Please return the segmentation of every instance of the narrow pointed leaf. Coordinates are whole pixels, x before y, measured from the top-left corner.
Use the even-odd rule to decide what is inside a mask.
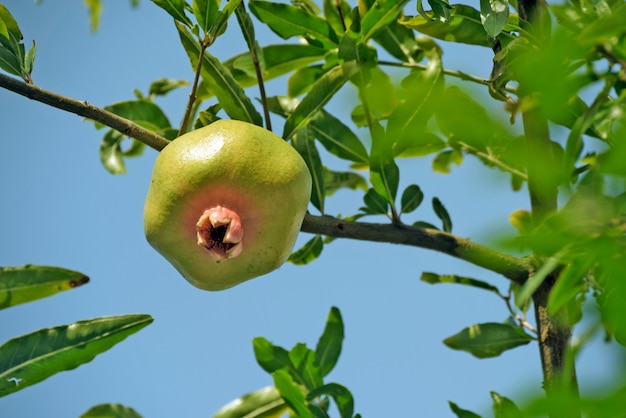
[[[444,344],[453,349],[466,351],[478,358],[486,358],[499,356],[504,351],[523,345],[527,344],[534,339],[519,328],[507,324],[495,323],[484,323],[473,325],[464,329],[460,332],[444,340]]]
[[[287,39],[294,36],[304,36],[312,38],[325,48],[331,48],[336,47],[338,43],[338,39],[331,27],[323,18],[312,15],[292,5],[258,0],[249,2],[250,11],[261,21],[267,24],[271,30],[284,39]]]
[[[594,261],[592,257],[579,257],[573,259],[569,265],[560,273],[557,281],[550,293],[548,301],[548,311],[553,314],[557,312],[576,297],[584,288],[584,277],[592,267]]]
[[[353,172],[339,172],[330,170],[324,167],[324,183],[326,196],[331,196],[336,191],[343,188],[348,188],[353,190],[360,189],[364,191],[368,190],[367,182],[364,177],[357,173]]]
[[[437,216],[442,222],[442,227],[445,232],[452,232],[452,222],[449,214],[447,210],[440,200],[435,196],[432,201],[433,210]]]
[[[341,352],[344,335],[344,326],[340,311],[337,307],[332,307],[328,316],[325,328],[316,346],[316,361],[319,367],[322,376],[325,376],[333,369],[337,362]]]
[[[192,27],[193,25],[190,19],[185,13],[185,0],[153,0],[151,1],[160,7],[173,17],[176,21],[182,23],[188,27]]]
[[[272,386],[269,386],[244,395],[239,398],[235,399],[220,409],[212,418],[273,418],[281,416],[289,409],[276,388]]]
[[[307,394],[307,399],[311,401],[324,395],[329,396],[334,400],[341,417],[352,417],[354,413],[354,401],[351,392],[345,387],[336,383],[328,383],[313,390]]]
[[[451,283],[464,285],[486,290],[499,294],[499,289],[495,286],[481,280],[455,275],[439,275],[435,273],[427,272],[423,272],[420,278],[420,280],[430,284],[447,283]]]
[[[7,38],[11,35],[20,41],[23,37],[22,33],[17,22],[6,7],[2,4],[0,4],[0,36]]]
[[[343,159],[360,163],[368,163],[369,159],[367,152],[363,144],[353,131],[337,118],[325,111],[321,111],[312,119],[309,125],[317,138],[327,151]]]
[[[303,158],[310,172],[312,180],[311,203],[319,210],[321,214],[324,214],[325,186],[324,183],[324,172],[320,156],[315,145],[315,139],[310,130],[305,127],[294,135],[292,141],[294,147]]]
[[[371,38],[377,34],[377,32],[383,28],[391,22],[396,20],[401,13],[405,4],[409,1],[407,0],[386,0],[376,2],[376,4],[367,11],[361,20],[361,30],[363,41],[365,41]]]
[[[279,391],[281,396],[289,406],[295,412],[299,418],[312,418],[311,412],[309,411],[305,397],[298,385],[295,382],[287,370],[281,369],[272,374],[274,380],[275,388]]]
[[[257,337],[253,339],[253,346],[255,357],[258,363],[266,372],[271,373],[284,367],[291,368],[292,366],[289,357],[289,352],[283,348],[272,344],[266,339],[262,337]]]
[[[349,62],[335,67],[318,80],[309,92],[303,99],[293,113],[286,120],[283,133],[283,138],[288,139],[297,131],[307,124],[348,80],[359,71],[359,65],[354,62]]]
[[[170,79],[166,78],[162,78],[152,82],[149,88],[149,94],[152,96],[164,96],[175,89],[187,86],[189,82],[185,80]]]
[[[82,418],[142,418],[140,414],[136,412],[133,408],[127,407],[120,404],[101,404],[95,406],[91,408],[86,412],[79,417]]]
[[[298,250],[294,252],[289,256],[288,261],[293,264],[298,265],[304,265],[309,263],[318,258],[322,251],[323,247],[323,240],[321,235],[315,235],[312,239],[308,241]]]
[[[219,10],[220,0],[192,0],[192,10],[198,24],[204,32],[210,32],[211,28],[216,24],[219,17]]]
[[[307,389],[311,390],[322,385],[323,383],[322,376],[318,366],[315,361],[316,353],[312,350],[302,343],[297,343],[289,353],[289,356],[294,368],[291,372],[293,379],[302,383]]]
[[[89,278],[82,273],[56,267],[28,265],[21,267],[4,267],[0,268],[0,310],[13,306],[53,295],[59,292],[69,290],[89,282]]]
[[[393,206],[395,201],[399,182],[399,169],[393,158],[385,158],[381,156],[377,159],[373,154],[370,163],[370,181],[375,190],[389,202],[389,204]]]
[[[389,210],[389,202],[374,189],[372,188],[364,195],[363,199],[366,206],[370,211],[369,213],[374,214],[388,214]]]
[[[456,403],[449,401],[448,401],[450,408],[455,415],[459,418],[481,418],[481,416],[471,411],[460,408]]]
[[[33,45],[28,51],[25,56],[24,65],[25,73],[29,75],[33,73],[34,62],[36,54],[36,49],[37,45],[35,41],[33,39]]]
[[[235,10],[236,17],[245,40],[249,50],[251,50],[254,48],[258,48],[255,37],[255,33],[253,23],[242,2]]]
[[[206,50],[203,56],[203,63],[201,72],[203,79],[217,98],[224,111],[233,119],[240,120],[255,124],[261,126],[263,121],[261,116],[245,93],[225,66],[216,58]],[[193,68],[197,67],[196,66],[200,50],[200,46],[197,41],[189,31],[178,22],[176,26],[178,30],[181,41],[190,59]]]
[[[90,361],[97,355],[109,349],[132,334],[140,330],[153,321],[152,316],[136,314],[118,316],[104,317],[78,322],[74,324],[39,330],[33,333],[10,340],[0,347],[0,396],[4,396],[39,382],[61,371],[70,370]]]
[[[422,50],[416,40],[414,31],[400,24],[394,20],[379,30],[373,39],[380,45],[390,54],[394,57],[404,62],[419,62],[421,58]]]
[[[492,401],[493,401],[492,407],[494,412],[494,418],[524,418],[524,415],[517,406],[512,400],[506,397],[502,396],[495,392],[491,392]]]
[[[11,51],[7,49],[0,46],[0,68],[10,74],[18,76],[23,77],[19,60]]]

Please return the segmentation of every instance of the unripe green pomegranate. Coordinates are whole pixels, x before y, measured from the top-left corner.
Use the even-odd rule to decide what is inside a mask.
[[[274,270],[284,263],[291,252],[306,212],[311,191],[311,178],[305,162],[291,146],[278,136],[260,127],[241,121],[221,120],[177,138],[162,150],[156,160],[144,210],[144,227],[147,240],[163,256],[194,286],[207,290],[222,290]]]

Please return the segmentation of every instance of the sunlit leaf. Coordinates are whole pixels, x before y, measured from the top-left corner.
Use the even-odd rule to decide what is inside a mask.
[[[315,389],[307,394],[307,399],[311,401],[323,395],[329,396],[334,400],[341,417],[352,417],[354,412],[354,401],[351,392],[345,387],[336,383],[329,383]]]
[[[301,382],[307,388],[311,390],[320,386],[323,384],[322,376],[320,372],[319,367],[316,362],[316,352],[310,349],[303,343],[298,343],[289,351],[289,357],[294,368],[290,372],[295,380]]]
[[[492,401],[493,401],[492,407],[494,412],[494,418],[524,418],[524,416],[520,410],[513,401],[506,397],[502,396],[495,392],[491,392]]]
[[[88,8],[89,14],[90,24],[90,28],[91,32],[95,32],[98,29],[100,21],[100,16],[102,11],[102,7],[101,0],[84,0],[84,5]]]
[[[80,418],[142,418],[140,414],[136,412],[133,408],[127,407],[120,404],[101,404],[93,407],[80,416]]]
[[[450,173],[452,166],[452,164],[459,165],[463,162],[463,155],[461,151],[455,148],[450,150],[446,150],[441,152],[436,155],[432,162],[432,167],[434,171],[439,173],[446,174]]]
[[[281,396],[293,411],[295,411],[299,418],[313,418],[308,408],[305,396],[300,388],[294,381],[291,375],[284,369],[280,369],[273,373],[274,384],[276,388],[280,393]]]
[[[188,27],[192,27],[193,25],[190,19],[185,13],[185,0],[150,0],[155,4],[160,7],[173,17],[176,21],[181,23]]]
[[[501,32],[507,24],[509,19],[509,4],[508,0],[480,0],[480,10],[481,22],[487,34],[492,38],[494,38],[501,33]]]
[[[30,334],[12,339],[0,347],[0,396],[4,396],[39,382],[61,371],[70,370],[90,361],[97,355],[109,349],[127,337],[143,328],[154,320],[148,315],[141,315],[137,314],[96,318],[91,320],[80,321],[73,324],[40,330]]]
[[[56,267],[29,265],[21,267],[0,267],[0,309],[4,309],[9,307],[47,297],[57,293],[75,288],[89,282],[89,278],[84,274],[79,272]]]
[[[409,1],[407,0],[387,0],[377,2],[373,7],[369,8],[361,20],[361,30],[363,42],[371,38],[377,34],[377,32],[391,22],[396,20],[401,13],[405,4]]]
[[[453,349],[466,351],[478,358],[498,357],[504,351],[523,345],[527,344],[534,339],[517,327],[505,324],[497,323],[484,323],[473,325],[464,329],[460,332],[444,340],[444,344]]]
[[[326,150],[340,158],[355,162],[368,163],[369,159],[366,149],[360,140],[354,132],[340,120],[329,113],[322,110],[314,116],[309,125],[317,138]]]
[[[192,0],[192,11],[201,29],[205,32],[209,32],[212,27],[216,24],[219,14],[219,10],[220,0]]]
[[[212,418],[277,418],[282,416],[288,410],[284,400],[281,398],[280,394],[274,386],[269,386],[244,395],[230,402],[220,409]]]
[[[249,2],[249,6],[252,12],[258,19],[266,24],[278,35],[285,39],[295,36],[304,36],[312,38],[325,48],[332,48],[337,46],[338,42],[337,36],[330,26],[323,18],[312,15],[294,6],[287,4],[271,2],[267,1],[256,0]]]
[[[257,337],[253,339],[253,344],[254,352],[257,362],[266,372],[271,373],[284,367],[288,368],[292,367],[289,357],[289,352],[283,348],[272,344],[266,339],[262,337]]]
[[[318,258],[322,251],[323,247],[323,240],[321,235],[316,235],[304,244],[301,248],[294,252],[289,256],[288,261],[289,262],[296,265],[304,265],[309,263],[313,261]]]
[[[324,330],[317,344],[315,352],[316,354],[316,362],[319,367],[321,375],[325,376],[333,369],[337,362],[341,352],[344,335],[344,326],[340,311],[337,307],[332,307],[329,313]]]

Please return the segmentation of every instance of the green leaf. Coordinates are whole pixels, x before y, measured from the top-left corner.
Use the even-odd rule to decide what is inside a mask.
[[[255,357],[258,363],[266,372],[271,373],[283,368],[293,368],[290,360],[288,351],[281,347],[272,345],[267,339],[261,337],[257,337],[253,339],[253,346]]]
[[[215,40],[219,36],[225,32],[227,25],[228,20],[235,11],[239,6],[243,0],[228,0],[228,1],[222,10],[218,12],[216,20],[209,33],[209,37]]]
[[[387,128],[387,134],[393,141],[393,154],[397,155],[417,144],[421,144],[425,135],[426,125],[437,107],[443,90],[444,83],[442,62],[438,51],[432,51],[429,55],[429,59],[426,70],[420,71],[413,71],[403,80],[399,103],[389,117]]]
[[[352,418],[354,413],[354,401],[351,393],[345,386],[335,383],[328,383],[313,390],[307,394],[307,399],[311,401],[324,395],[332,397],[342,418]]]
[[[430,284],[447,283],[451,283],[464,285],[486,290],[493,292],[499,295],[499,289],[495,286],[481,280],[455,275],[439,275],[435,273],[427,272],[423,272],[420,278],[420,280]]]
[[[274,418],[282,415],[288,410],[287,406],[276,388],[272,386],[269,386],[244,395],[230,402],[220,409],[212,418]]]
[[[271,30],[284,39],[287,39],[294,36],[304,36],[318,42],[320,46],[329,49],[336,47],[338,43],[337,36],[330,26],[323,18],[312,15],[296,7],[286,4],[256,0],[249,2],[249,7],[252,12],[259,20],[268,25]]]
[[[498,323],[484,323],[473,325],[464,329],[460,332],[443,340],[444,344],[453,349],[466,351],[478,358],[486,358],[499,356],[504,351],[523,345],[527,344],[534,339],[520,329],[510,325]]]
[[[548,275],[552,273],[559,265],[563,256],[563,252],[559,252],[554,256],[549,258],[524,284],[519,292],[516,293],[514,298],[516,306],[522,309],[530,300],[535,291],[539,288]]]
[[[149,96],[164,96],[175,89],[187,86],[189,83],[185,80],[180,80],[164,78],[153,81],[149,88]]]
[[[321,235],[316,235],[306,243],[298,250],[294,252],[289,256],[288,261],[289,262],[296,265],[304,265],[309,263],[313,261],[318,258],[322,251],[323,247],[323,240]]]
[[[323,76],[327,70],[325,66],[321,64],[297,69],[289,78],[287,84],[287,94],[291,97],[297,97],[309,91],[314,82]]]
[[[0,45],[0,68],[10,74],[17,75],[15,76],[23,77],[19,60],[9,49],[2,48]]]
[[[325,19],[337,34],[341,34],[345,32],[344,23],[346,28],[350,28],[351,21],[350,17],[351,11],[350,4],[344,0],[337,1],[335,0],[323,0],[323,10]],[[342,10],[340,14],[338,9]]]
[[[192,11],[201,29],[206,33],[210,32],[212,27],[216,24],[219,17],[219,7],[222,0],[192,0]]]
[[[453,7],[448,4],[447,0],[427,0],[435,17],[438,21],[446,23],[450,23],[450,11]]]
[[[185,8],[186,0],[150,0],[164,10],[174,18],[176,22],[179,22],[190,28],[194,25],[189,18],[185,13]]]
[[[471,411],[460,408],[458,405],[451,401],[448,401],[450,408],[455,415],[459,418],[481,418],[481,416]]]
[[[418,185],[412,184],[405,189],[402,195],[401,200],[401,213],[408,213],[412,212],[417,209],[420,205],[423,199],[424,195],[421,189]]]
[[[315,138],[307,127],[305,127],[297,132],[293,137],[292,142],[294,147],[303,158],[311,174],[312,182],[311,203],[319,210],[322,215],[324,214],[324,203],[325,195],[324,174],[321,159],[315,145]]]
[[[452,232],[452,222],[448,212],[445,207],[437,197],[434,197],[432,201],[432,206],[434,211],[438,218],[442,221],[443,229],[446,232]]]
[[[117,131],[112,129],[107,131],[103,137],[100,147],[99,153],[101,162],[107,171],[113,175],[124,174],[126,173],[125,164],[123,158],[123,153],[121,149],[121,142],[125,139],[124,135]]]
[[[25,56],[24,63],[24,69],[25,73],[29,75],[32,74],[33,70],[35,57],[36,53],[36,48],[37,44],[33,39],[33,45],[28,51]]]
[[[387,215],[389,211],[389,202],[374,189],[372,188],[364,195],[363,199],[366,206],[370,214],[383,214]]]
[[[102,8],[101,0],[84,0],[84,3],[88,10],[89,11],[90,29],[93,34],[98,28],[100,23],[100,19]]]
[[[201,73],[204,81],[216,96],[220,104],[224,110],[232,119],[240,120],[262,126],[262,117],[253,105],[251,101],[229,71],[220,61],[205,50],[203,57],[203,63]],[[185,27],[178,23],[176,23],[180,38],[183,45],[188,54],[193,68],[197,67],[196,66],[200,50],[200,46],[191,33],[187,31]]]
[[[339,90],[350,78],[358,72],[359,68],[358,64],[353,62],[347,62],[342,65],[338,65],[329,71],[315,83],[309,92],[303,99],[292,114],[289,116],[285,122],[283,133],[283,139],[289,139],[297,131],[307,124]]]
[[[508,0],[480,0],[480,10],[481,22],[489,37],[493,38],[497,37],[508,23],[509,17],[509,4]]]
[[[341,352],[344,335],[344,326],[340,311],[337,307],[332,307],[329,313],[324,330],[317,344],[315,352],[316,354],[316,362],[319,367],[321,375],[325,376],[333,369],[337,362]]]
[[[410,29],[401,25],[395,20],[394,20],[379,30],[373,39],[380,45],[390,54],[403,62],[414,63],[421,61],[423,51],[416,40],[414,32]]]
[[[138,331],[154,320],[148,315],[134,315],[103,317],[79,322],[69,325],[40,330],[30,334],[12,339],[7,342],[0,347],[0,396],[4,396],[39,382],[61,371],[70,370],[90,361],[97,355],[109,349],[130,335]]]
[[[320,386],[323,384],[322,376],[316,363],[315,352],[302,343],[297,343],[289,353],[289,357],[294,367],[291,371],[292,377],[297,381],[301,382],[306,387],[311,390]]]
[[[26,265],[22,267],[0,267],[0,309],[4,309],[9,307],[47,297],[55,294],[59,292],[69,290],[89,282],[89,278],[84,274],[79,272],[56,267],[30,265]]]
[[[448,174],[451,170],[452,164],[460,165],[463,161],[463,154],[458,148],[454,148],[450,150],[443,151],[436,155],[432,162],[432,166],[434,171],[444,174]]]
[[[297,414],[298,418],[313,418],[308,408],[305,396],[302,391],[297,385],[287,370],[281,369],[273,373],[274,384],[276,388],[280,393],[281,396],[293,411]]]
[[[314,116],[309,125],[317,138],[327,151],[340,158],[359,163],[369,163],[369,159],[366,149],[356,134],[347,126],[342,121],[323,110]]]
[[[331,196],[336,191],[343,188],[348,188],[353,190],[360,189],[367,192],[368,186],[364,177],[359,174],[352,172],[339,172],[330,170],[324,167],[324,178],[325,192],[326,196]]]
[[[370,8],[367,11],[361,20],[361,30],[363,43],[376,35],[378,31],[387,26],[391,22],[395,21],[402,12],[404,6],[409,0],[385,0],[383,1],[378,1]]]
[[[127,407],[120,404],[101,404],[95,406],[91,408],[86,412],[79,417],[82,418],[142,418],[140,414],[136,412],[133,408]]]
[[[155,131],[171,127],[169,120],[165,114],[158,105],[148,100],[141,99],[136,100],[120,102],[107,106],[104,109],[124,118],[128,119],[148,129]],[[105,126],[96,122],[98,128]]]
[[[235,9],[236,16],[241,30],[249,50],[252,51],[254,48],[257,54],[257,55],[261,55],[259,47],[255,38],[255,33],[253,23],[242,2],[240,6]]]
[[[435,38],[447,41],[490,47],[490,42],[481,22],[480,12],[469,6],[455,4],[450,14],[450,21],[447,23],[435,20],[429,20],[421,16],[407,17],[401,17],[398,22],[407,27]]]
[[[2,4],[0,4],[0,35],[8,39],[12,36],[14,38],[18,40],[18,41],[23,39],[22,33],[17,22],[6,7]]]
[[[595,260],[591,257],[586,257],[581,255],[572,259],[570,263],[559,275],[558,279],[550,292],[547,307],[550,314],[555,314],[570,302],[574,300],[576,296],[584,290],[585,286],[584,278],[592,267]]]
[[[524,418],[524,416],[520,410],[513,401],[506,397],[502,396],[495,392],[491,392],[491,396],[493,401],[492,407],[494,412],[494,418]]]

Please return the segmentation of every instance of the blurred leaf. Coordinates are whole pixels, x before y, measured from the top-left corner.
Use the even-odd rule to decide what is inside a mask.
[[[292,138],[292,142],[294,147],[303,158],[311,174],[312,182],[311,203],[319,210],[321,214],[324,214],[324,201],[325,197],[324,172],[320,156],[315,145],[315,139],[310,130],[306,127],[297,132]]]
[[[272,345],[267,339],[260,337],[255,337],[253,341],[254,354],[259,365],[268,373],[272,373],[285,367],[290,368],[292,367],[288,351],[281,347]]]
[[[84,3],[87,8],[89,12],[90,24],[90,28],[91,32],[95,32],[98,29],[100,21],[100,16],[102,11],[102,7],[101,0],[84,0]]]
[[[497,287],[481,280],[455,275],[439,275],[435,273],[423,272],[419,279],[430,284],[445,283],[452,283],[464,285],[486,290],[493,292],[499,295],[499,291]]]
[[[283,134],[283,138],[288,139],[297,131],[307,124],[339,90],[359,69],[359,65],[353,62],[349,62],[337,66],[329,71],[315,83],[309,92],[303,99],[292,114],[286,119]]]
[[[402,88],[399,93],[399,103],[389,117],[387,128],[387,134],[394,142],[393,154],[397,155],[417,144],[422,142],[423,134],[426,128],[426,124],[433,114],[439,102],[444,83],[442,62],[438,51],[432,50],[429,54],[429,60],[424,71],[412,71],[402,82]]]
[[[344,0],[337,1],[335,0],[323,0],[323,8],[325,20],[326,20],[335,32],[337,34],[341,34],[345,32],[344,24],[349,29],[351,22],[350,16],[351,12],[350,4]],[[341,9],[341,17],[338,10],[338,9]]]
[[[164,78],[153,81],[149,88],[149,96],[165,96],[170,92],[178,88],[187,86],[189,83],[185,80],[180,80]]]
[[[7,38],[13,37],[15,39],[19,41],[23,39],[22,33],[17,22],[7,8],[2,4],[0,4],[0,36]]]
[[[413,227],[429,229],[440,230],[438,227],[430,223],[423,221],[417,221],[412,224]]]
[[[312,15],[296,7],[287,4],[277,3],[266,1],[257,0],[249,2],[250,11],[262,22],[268,25],[271,30],[284,39],[287,39],[294,36],[303,36],[314,39],[324,48],[329,49],[337,46],[338,42],[337,36],[330,26],[323,18]]]
[[[347,126],[342,121],[323,110],[314,116],[309,125],[317,138],[326,150],[338,157],[346,160],[363,163],[369,163],[369,158],[365,148],[356,134]]]
[[[452,336],[445,339],[444,344],[453,349],[466,351],[478,358],[498,357],[504,351],[523,345],[527,344],[534,339],[516,327],[499,323],[484,323],[473,325]]]
[[[481,416],[470,411],[461,408],[456,404],[454,402],[448,401],[450,408],[455,415],[459,418],[481,418]]]
[[[381,71],[378,67],[374,67],[371,71],[368,83],[361,93],[368,104],[368,109],[371,116],[377,119],[385,119],[389,117],[398,104],[398,96],[394,85],[391,79],[385,72]]]
[[[39,382],[61,371],[70,370],[90,361],[97,355],[109,349],[130,335],[138,331],[154,320],[148,315],[141,315],[137,314],[96,318],[64,326],[40,330],[30,334],[12,339],[7,342],[0,347],[0,396],[4,396]]]
[[[276,370],[272,375],[274,380],[274,384],[276,388],[280,393],[281,396],[293,411],[297,414],[298,418],[314,418],[309,411],[305,397],[302,391],[294,381],[288,371],[284,369]]]
[[[364,195],[363,200],[370,214],[383,214],[387,215],[389,211],[389,203],[384,197],[379,194],[372,188]]]
[[[206,51],[203,56],[203,63],[201,72],[203,79],[217,98],[224,111],[233,119],[240,120],[262,126],[262,117],[253,105],[251,101],[225,66],[216,58]],[[187,52],[193,68],[197,67],[196,66],[200,50],[200,46],[195,38],[181,24],[177,23],[176,26],[178,30],[182,44]]]
[[[358,174],[353,172],[342,172],[332,171],[324,167],[324,178],[325,192],[326,196],[330,196],[336,191],[343,188],[348,188],[353,190],[360,189],[366,191],[369,189],[365,178]]]
[[[289,78],[287,84],[287,92],[288,96],[293,97],[299,96],[306,93],[314,83],[318,79],[326,72],[325,66],[320,64],[297,69]]]
[[[372,151],[370,157],[370,182],[376,191],[388,201],[392,208],[394,208],[399,181],[399,170],[397,165],[391,155],[391,144],[387,136],[378,124],[372,131]]]
[[[104,136],[100,146],[100,160],[106,170],[115,175],[121,174],[125,174],[126,170],[121,149],[121,143],[125,136],[118,131],[110,129],[112,130],[107,131]]]
[[[402,195],[401,200],[401,213],[408,213],[412,212],[418,208],[422,201],[424,196],[423,193],[418,185],[412,184],[405,189]]]
[[[432,201],[432,206],[434,211],[437,216],[442,222],[443,227],[443,231],[448,232],[452,232],[452,222],[448,212],[445,207],[437,197],[434,197]]]
[[[278,390],[272,386],[268,386],[254,392],[248,393],[239,398],[233,400],[220,409],[212,418],[276,418],[281,417],[286,413],[288,409]]]
[[[403,62],[412,63],[420,61],[422,56],[422,49],[416,41],[414,32],[410,29],[398,23],[397,20],[393,20],[379,30],[373,39],[386,50],[389,54]]]
[[[59,292],[69,290],[89,282],[89,278],[85,275],[79,272],[56,267],[30,265],[26,265],[22,267],[0,267],[0,309],[4,309],[9,307],[47,297],[55,294]]]
[[[347,417],[352,418],[354,411],[354,401],[351,392],[345,387],[336,383],[328,383],[313,390],[307,394],[307,399],[311,401],[318,397],[325,395],[332,397],[342,418]]]
[[[460,165],[463,161],[463,154],[458,148],[454,148],[449,150],[443,151],[436,155],[432,162],[432,166],[434,171],[439,173],[446,174],[450,173],[452,164]]]
[[[575,257],[571,260],[570,264],[560,273],[558,278],[550,293],[548,301],[548,312],[552,314],[556,313],[575,298],[584,288],[585,284],[584,279],[594,264],[592,257],[586,257],[581,254],[581,256]]]
[[[520,410],[513,401],[506,397],[502,396],[495,392],[491,392],[493,402],[492,406],[494,413],[494,418],[524,418],[524,416]]]
[[[524,284],[519,292],[515,296],[515,305],[521,309],[529,302],[532,296],[546,278],[549,275],[558,267],[562,259],[563,253],[559,253],[554,256],[547,259],[544,263]]]
[[[86,412],[79,417],[82,418],[141,418],[141,415],[136,412],[133,408],[127,407],[120,404],[101,404],[95,406],[91,408]]]
[[[531,212],[524,210],[516,210],[509,215],[509,222],[523,235],[531,233],[533,226],[533,221]]]
[[[189,18],[185,13],[185,8],[186,0],[150,0],[164,10],[174,18],[176,22],[179,22],[190,28],[194,25]]]
[[[289,256],[288,261],[289,262],[296,265],[304,265],[309,263],[313,261],[318,258],[322,251],[323,247],[323,240],[321,235],[316,235],[308,241],[298,250],[294,252]]]
[[[403,149],[400,149],[400,145],[394,148],[394,156],[400,158],[420,157],[434,153],[439,151],[446,147],[446,143],[439,136],[429,132],[422,132],[418,135],[413,136],[410,141],[402,145]]]
[[[124,118],[128,119],[144,127],[153,131],[157,131],[171,126],[167,117],[158,105],[148,100],[141,99],[137,100],[119,102],[105,107],[104,109]],[[95,126],[99,129],[105,126],[97,122]]]
[[[192,0],[192,10],[198,24],[205,33],[210,32],[211,28],[216,24],[219,17],[219,7],[222,0]]]
[[[497,37],[508,23],[509,17],[509,4],[508,0],[480,0],[480,15],[482,24],[489,37],[493,38]]]
[[[315,352],[316,363],[319,367],[320,372],[322,376],[326,376],[335,366],[339,358],[341,352],[344,335],[344,326],[340,311],[337,307],[332,307],[329,313],[324,330],[317,344]]]
[[[433,20],[429,20],[421,16],[407,17],[401,17],[399,23],[407,27],[435,38],[447,41],[490,47],[490,43],[481,22],[480,12],[469,6],[456,4],[451,11],[449,23]]]
[[[386,0],[384,1],[378,1],[373,7],[369,8],[361,20],[361,30],[363,43],[377,34],[378,31],[387,26],[390,22],[395,21],[402,11],[404,6],[409,0]]]

